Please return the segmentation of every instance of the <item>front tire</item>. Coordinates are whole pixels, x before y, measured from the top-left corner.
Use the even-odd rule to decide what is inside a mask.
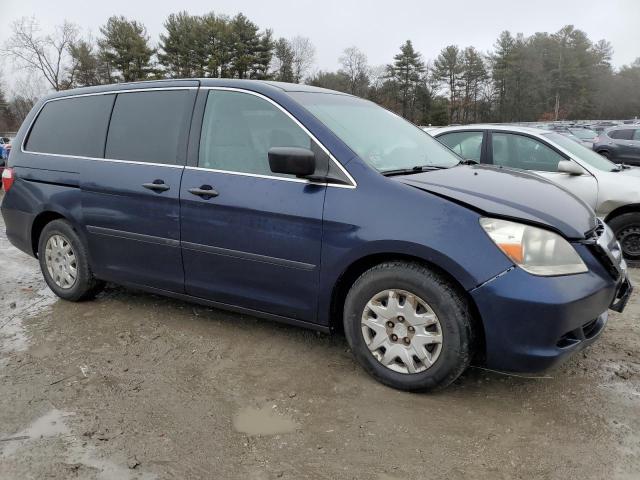
[[[42,230],[38,244],[38,258],[44,278],[49,287],[58,297],[71,301],[79,301],[91,298],[101,290],[104,284],[93,276],[89,263],[87,251],[79,236],[70,223],[65,220],[60,219],[49,222]]]
[[[620,215],[611,219],[608,223],[621,245],[624,257],[629,260],[636,261],[640,260],[640,212],[632,212]]]
[[[474,348],[474,333],[469,303],[463,294],[438,273],[417,263],[396,261],[380,264],[363,273],[350,289],[345,302],[344,313],[344,330],[349,344],[357,360],[369,374],[386,385],[405,391],[427,391],[445,387],[457,379],[470,363]]]

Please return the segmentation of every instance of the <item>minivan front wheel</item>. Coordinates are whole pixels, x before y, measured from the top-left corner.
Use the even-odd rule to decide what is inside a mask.
[[[404,262],[387,262],[371,268],[356,281],[347,295],[344,312],[345,334],[357,360],[370,374],[383,383],[398,389],[410,391],[430,390],[447,386],[457,378],[468,366],[472,357],[474,335],[468,302],[458,290],[439,274],[419,264]]]
[[[58,219],[47,224],[42,230],[38,244],[38,257],[41,269],[46,282],[52,291],[61,298],[71,301],[78,301],[90,298],[100,291],[104,283],[94,278],[90,268],[86,249],[72,225],[66,220]]]

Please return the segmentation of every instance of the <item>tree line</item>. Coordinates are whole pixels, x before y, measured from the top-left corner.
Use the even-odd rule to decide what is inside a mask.
[[[354,46],[346,48],[338,60],[340,67],[334,71],[312,71],[316,49],[307,37],[276,38],[271,28],[262,29],[242,13],[232,16],[214,14],[197,15],[181,12],[167,16],[157,43],[153,43],[141,22],[120,16],[111,16],[100,29],[98,38],[81,37],[79,26],[66,22],[43,35],[35,18],[24,17],[12,25],[12,35],[2,48],[3,53],[13,59],[15,68],[23,69],[55,91],[84,86],[153,79],[197,77],[263,79],[309,84],[346,92],[370,99],[418,124],[437,124],[483,122],[544,121],[562,119],[628,118],[640,114],[640,60],[616,70],[611,63],[613,51],[611,44],[603,39],[593,43],[584,32],[570,25],[554,33],[537,33],[527,37],[505,31],[500,34],[491,52],[481,52],[473,47],[445,46],[433,61],[426,61],[408,39],[388,65],[371,66],[364,52]],[[8,100],[0,85],[0,130],[15,130],[38,95],[24,88]]]

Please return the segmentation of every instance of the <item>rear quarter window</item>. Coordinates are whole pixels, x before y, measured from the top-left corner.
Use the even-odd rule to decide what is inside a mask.
[[[60,99],[46,103],[38,115],[29,134],[26,145],[26,150],[32,152],[102,158],[110,115],[115,95],[95,95],[91,96]]]

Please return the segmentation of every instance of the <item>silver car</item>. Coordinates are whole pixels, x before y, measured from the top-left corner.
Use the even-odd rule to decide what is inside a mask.
[[[625,257],[631,260],[640,260],[640,167],[621,167],[582,145],[556,132],[524,127],[505,125],[468,125],[441,128],[427,132],[464,158],[482,163],[531,171],[557,183],[581,198],[595,210],[598,216],[611,226],[621,244]]]

